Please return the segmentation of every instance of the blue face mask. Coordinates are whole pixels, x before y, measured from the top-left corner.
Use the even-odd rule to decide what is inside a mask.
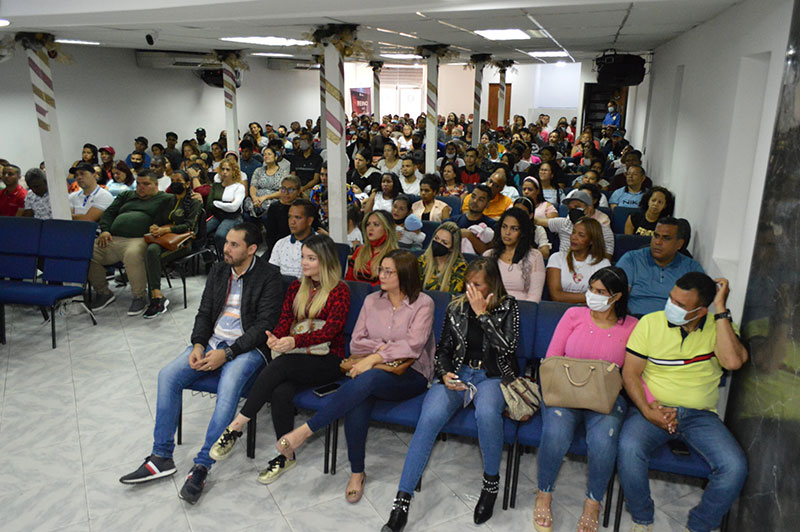
[[[672,324],[678,326],[684,325],[692,320],[686,318],[687,315],[698,310],[703,307],[698,307],[692,310],[685,310],[672,302],[671,298],[668,298],[664,310],[667,321]]]

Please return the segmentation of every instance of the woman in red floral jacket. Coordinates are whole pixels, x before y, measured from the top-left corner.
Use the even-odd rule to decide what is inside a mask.
[[[298,386],[318,386],[341,378],[339,364],[345,355],[343,331],[350,304],[349,288],[341,279],[341,268],[334,242],[326,235],[313,235],[303,242],[301,263],[303,276],[291,284],[286,293],[280,318],[274,330],[266,332],[273,359],[260,373],[243,408],[210,450],[211,458],[218,461],[227,457],[248,421],[269,401],[276,438],[293,430],[295,409],[293,399]],[[294,456],[289,459],[280,454],[259,474],[258,481],[268,485],[297,463]],[[312,319],[324,321],[324,326],[315,331],[291,335],[292,324]],[[329,344],[328,354],[311,354],[310,347]]]

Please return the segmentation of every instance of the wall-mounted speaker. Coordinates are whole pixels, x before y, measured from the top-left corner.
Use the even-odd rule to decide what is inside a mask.
[[[595,59],[595,61],[598,71],[598,83],[602,85],[617,86],[629,86],[641,84],[645,75],[645,59],[639,56],[630,54],[615,54],[605,54]]]

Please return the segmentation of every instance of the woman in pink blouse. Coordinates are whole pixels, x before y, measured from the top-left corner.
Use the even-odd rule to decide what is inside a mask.
[[[611,412],[607,415],[589,410],[542,406],[543,430],[538,456],[538,489],[534,511],[534,528],[540,532],[550,532],[554,528],[551,507],[552,493],[561,463],[572,441],[576,427],[585,424],[588,453],[589,472],[587,496],[578,525],[578,532],[597,532],[600,505],[614,468],[619,432],[626,413],[626,401],[619,395]],[[638,320],[628,315],[628,281],[623,269],[609,266],[596,271],[591,277],[585,297],[587,307],[574,307],[567,310],[559,322],[548,348],[547,357],[564,356],[613,362],[621,367],[624,363],[627,340]]]
[[[542,253],[533,247],[531,224],[528,214],[523,210],[517,207],[512,207],[504,212],[495,226],[495,233],[492,248],[482,254],[496,259],[506,291],[517,299],[531,301],[538,303],[541,299],[545,280],[545,267]]]
[[[364,465],[365,447],[370,416],[376,399],[399,401],[408,399],[425,392],[433,374],[433,355],[436,347],[432,327],[434,319],[434,301],[423,293],[416,256],[408,250],[393,250],[382,260],[378,272],[382,291],[372,293],[366,297],[351,337],[350,350],[353,355],[365,355],[349,372],[349,379],[335,392],[335,400],[330,401],[305,424],[283,436],[277,446],[278,450],[288,457],[311,435],[341,417],[345,417],[345,432],[352,475],[346,489],[346,500],[351,503],[359,502],[363,493],[365,480]],[[409,358],[417,359],[401,376],[374,368],[375,364]]]

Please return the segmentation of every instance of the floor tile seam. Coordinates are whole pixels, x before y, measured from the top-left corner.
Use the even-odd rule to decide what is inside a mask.
[[[89,511],[89,500],[85,465],[82,444],[81,440],[80,425],[78,418],[78,406],[77,391],[75,385],[75,381],[72,362],[73,360],[71,347],[68,347],[70,372],[72,383],[73,397],[75,409],[75,421],[79,454],[81,462],[81,469],[86,512],[87,520],[90,518]]]

